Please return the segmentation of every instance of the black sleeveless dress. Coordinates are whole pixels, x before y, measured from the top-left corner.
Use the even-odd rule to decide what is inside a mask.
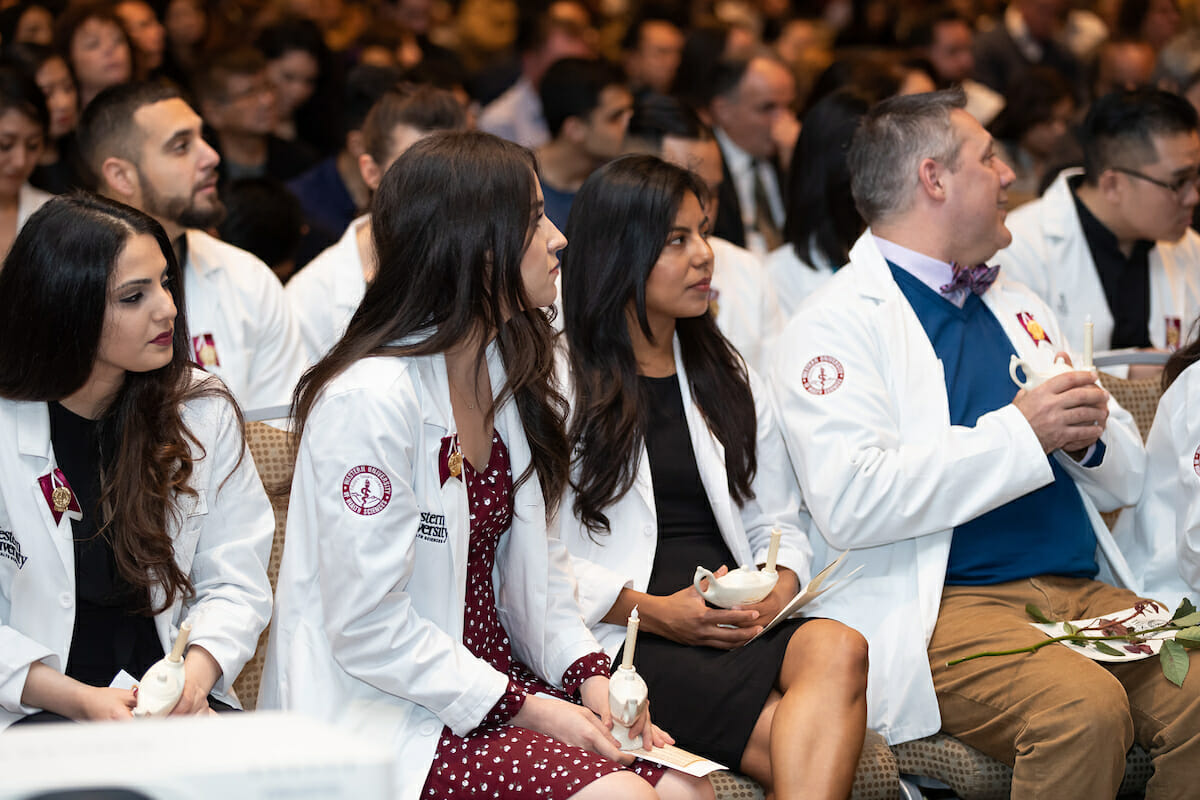
[[[805,620],[785,622],[751,644],[731,650],[684,645],[645,632],[639,633],[634,664],[648,684],[652,720],[675,738],[678,746],[737,769],[756,721],[777,678],[790,637]],[[646,441],[658,520],[658,543],[647,593],[665,596],[692,585],[696,565],[714,571],[724,564],[733,570],[739,566],[722,538],[699,475],[687,425],[677,377],[639,378],[651,401]],[[621,663],[619,653],[613,665]]]

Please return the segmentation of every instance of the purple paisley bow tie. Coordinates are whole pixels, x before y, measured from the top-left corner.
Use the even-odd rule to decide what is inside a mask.
[[[983,264],[969,267],[953,264],[954,276],[951,282],[940,287],[940,292],[946,295],[952,295],[963,289],[967,289],[977,295],[983,295],[997,278],[1000,267]]]

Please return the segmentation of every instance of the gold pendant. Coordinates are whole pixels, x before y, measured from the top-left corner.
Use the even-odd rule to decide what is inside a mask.
[[[53,505],[55,511],[59,513],[65,512],[69,507],[72,500],[72,494],[70,489],[64,486],[54,487],[51,497]]]
[[[462,472],[463,455],[458,450],[449,455],[448,460],[448,466],[450,475],[454,477],[459,477]]]

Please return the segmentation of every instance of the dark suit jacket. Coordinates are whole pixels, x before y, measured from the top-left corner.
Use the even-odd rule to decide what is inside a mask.
[[[722,148],[723,181],[718,192],[718,213],[711,233],[741,247],[746,247],[746,232],[742,219],[742,212],[733,179],[728,164],[728,157]],[[786,205],[786,182],[777,160],[771,159],[778,185]]]
[[[976,37],[974,50],[975,62],[975,78],[982,83],[1003,94],[1008,94],[1016,82],[1022,80],[1028,69],[1037,65],[1057,70],[1071,85],[1078,102],[1082,102],[1085,90],[1082,67],[1074,55],[1056,43],[1044,43],[1041,62],[1030,62],[1020,50],[1001,21],[995,28]]]

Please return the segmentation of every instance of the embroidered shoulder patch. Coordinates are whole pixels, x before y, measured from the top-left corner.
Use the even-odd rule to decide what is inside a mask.
[[[1193,467],[1198,476],[1200,476],[1200,447],[1198,447],[1194,455],[1193,460]]]
[[[355,513],[365,516],[370,516],[383,511],[391,499],[392,491],[391,482],[386,473],[376,467],[368,465],[360,465],[349,470],[343,480],[342,493],[344,501],[349,509]]]
[[[826,395],[832,393],[842,385],[845,375],[843,366],[836,358],[826,355],[820,355],[809,361],[803,369],[802,378],[802,384],[809,393],[816,395]]]

